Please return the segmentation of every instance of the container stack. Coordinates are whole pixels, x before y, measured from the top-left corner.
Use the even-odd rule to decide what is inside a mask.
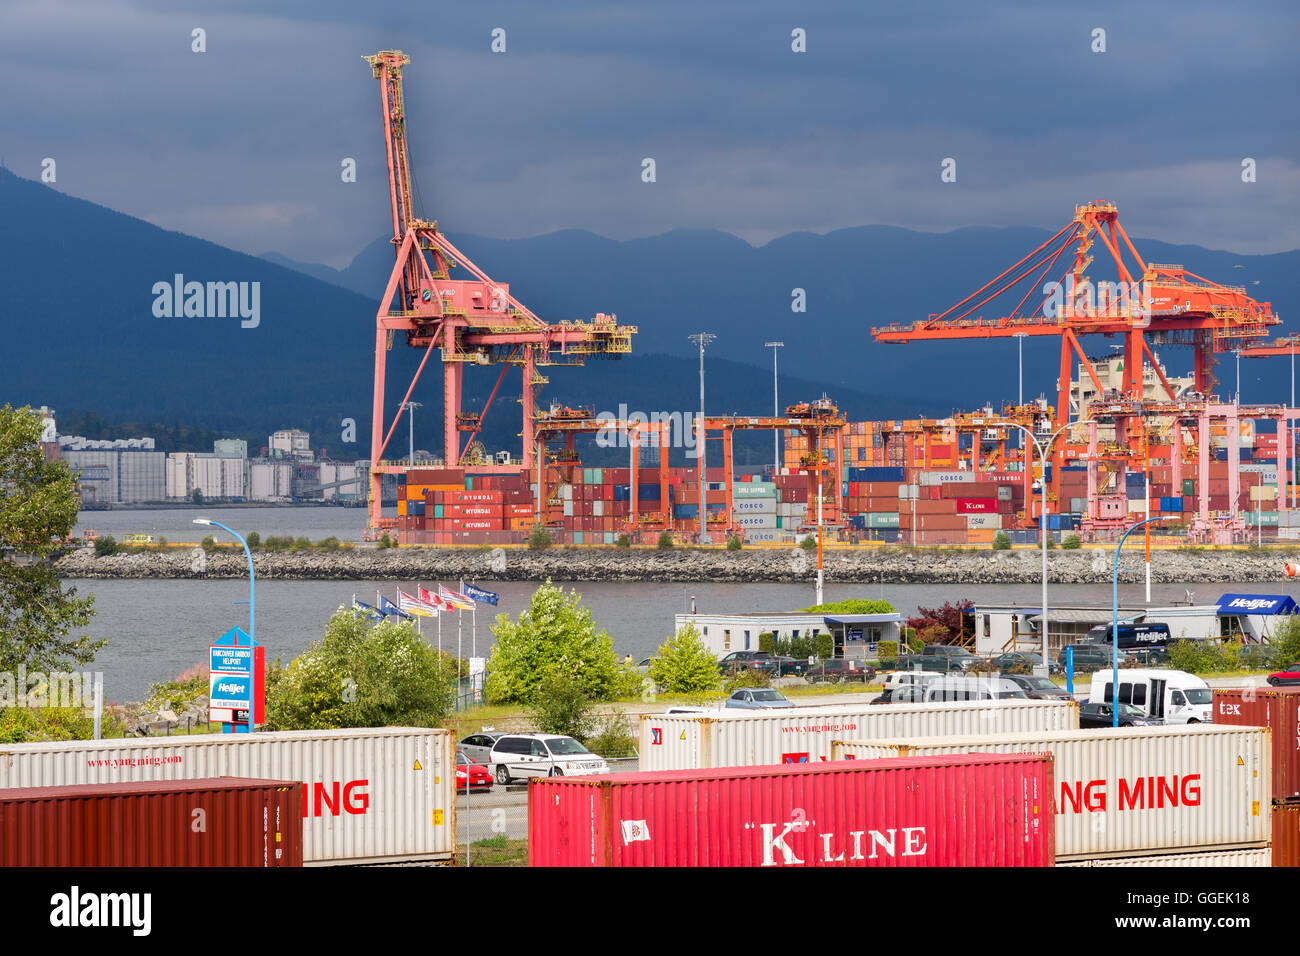
[[[1276,867],[1300,867],[1300,687],[1280,687],[1264,689],[1254,688],[1213,690],[1213,719],[1216,725],[1224,725],[1267,728],[1272,742],[1271,810],[1273,835],[1272,865]]]
[[[1049,752],[1055,759],[1056,852],[1058,864],[1172,865],[1154,861],[1182,854],[1196,854],[1226,866],[1229,856],[1242,866],[1241,851],[1253,851],[1246,859],[1265,866],[1273,827],[1268,798],[1272,771],[1272,749],[1267,731],[1255,727],[1195,724],[1170,726],[863,741],[835,742],[832,760],[909,756],[931,758],[944,754]]]

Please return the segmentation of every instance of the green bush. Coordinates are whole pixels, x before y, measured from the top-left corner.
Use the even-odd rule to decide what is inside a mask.
[[[584,741],[591,737],[595,728],[593,702],[587,695],[579,682],[560,672],[550,672],[538,682],[528,708],[531,719],[539,732],[566,735]]]
[[[11,744],[37,742],[92,739],[93,735],[93,717],[88,716],[84,707],[32,707],[16,706],[0,706],[0,744]]]
[[[887,601],[874,599],[847,599],[842,601],[821,604],[803,609],[803,613],[850,614],[890,614],[895,612],[896,608]]]
[[[672,534],[665,530],[659,536],[657,544],[657,548],[661,550],[669,550],[674,548],[674,540]]]
[[[114,537],[110,535],[105,535],[96,538],[94,545],[94,552],[96,556],[105,556],[112,555],[118,552],[119,548],[117,543]]]
[[[775,636],[773,632],[762,632],[758,638],[758,650],[770,654],[775,654]]]
[[[309,550],[312,546],[310,539],[305,536],[300,536],[293,541],[292,546],[293,550]]]
[[[1284,667],[1295,661],[1300,661],[1300,616],[1292,616],[1286,618],[1284,623],[1278,628],[1271,642],[1272,652],[1271,662],[1279,667]]]
[[[1052,550],[1057,548],[1057,544],[1055,538],[1049,531],[1045,541],[1047,550]]]
[[[610,635],[597,625],[589,608],[582,605],[580,595],[572,590],[567,594],[548,580],[533,594],[528,608],[513,622],[506,613],[499,614],[491,628],[496,640],[489,659],[486,695],[491,703],[531,703],[542,679],[557,673],[580,686],[585,696],[594,702],[615,699],[624,688],[620,682],[619,659],[615,656]]]
[[[832,635],[825,632],[820,632],[816,635],[815,642],[815,652],[817,657],[821,659],[828,659],[832,657],[834,652],[834,643]]]
[[[169,681],[154,683],[150,688],[144,700],[144,708],[151,711],[165,708],[178,711],[183,709],[201,697],[209,694],[209,682],[208,671],[201,665],[196,665]]]
[[[542,550],[550,548],[553,542],[550,534],[546,527],[541,524],[534,525],[534,527],[527,540],[527,547],[531,550]]]
[[[817,550],[817,542],[816,537],[812,534],[808,534],[802,541],[800,544],[801,548],[807,551]]]
[[[667,694],[689,694],[717,690],[721,682],[716,658],[701,638],[693,622],[688,622],[684,627],[660,646],[649,667],[649,677]]]
[[[626,533],[622,533],[618,537],[615,543],[617,548],[630,548],[630,541]]]
[[[244,537],[250,549],[257,549],[261,544],[260,534],[256,531],[251,531]]]
[[[377,549],[388,549],[396,546],[396,542],[385,531],[380,537],[377,542]],[[270,539],[268,539],[268,547],[269,543]]]
[[[788,650],[785,655],[800,660],[806,660],[815,654],[815,641],[811,633],[805,632],[804,634],[795,636],[790,640]]]
[[[632,732],[630,722],[626,714],[620,711],[616,711],[597,718],[590,737],[582,742],[593,752],[607,758],[631,756],[635,754],[638,741]]]
[[[327,623],[323,637],[284,669],[277,665],[267,669],[266,723],[269,730],[292,730],[398,726],[430,727],[439,725],[451,713],[454,696],[455,672],[440,665],[437,651],[426,643],[412,622],[386,619],[375,624],[354,615],[351,609],[340,607]]]
[[[994,538],[992,546],[992,550],[1009,550],[1011,547],[1011,542],[1009,537],[1005,531],[998,531]]]
[[[1080,549],[1082,543],[1080,537],[1076,534],[1071,534],[1064,539],[1061,546],[1065,550],[1076,550]]]
[[[742,549],[742,543],[740,538],[733,533],[728,539],[726,547],[728,551],[738,551]]]
[[[329,536],[317,542],[315,547],[321,550],[330,551],[337,551],[340,547],[340,543],[336,536]]]
[[[201,546],[204,551],[208,553],[215,551],[217,546],[214,537],[210,535],[203,537],[201,542]]]
[[[729,695],[738,689],[754,687],[771,687],[773,676],[769,671],[748,669],[743,667],[734,667],[722,675],[723,693]]]
[[[922,653],[926,643],[924,638],[913,635],[907,638],[908,651],[913,654],[918,654]]]
[[[887,669],[894,669],[897,665],[897,660],[899,653],[899,643],[891,640],[883,640],[878,642],[877,647],[877,655],[882,668]]]

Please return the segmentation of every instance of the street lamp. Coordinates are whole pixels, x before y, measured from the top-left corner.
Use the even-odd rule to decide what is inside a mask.
[[[1115,551],[1112,579],[1112,666],[1111,701],[1114,728],[1119,728],[1118,638],[1118,562],[1123,545],[1127,537],[1136,529],[1157,521],[1166,520],[1162,517],[1154,517],[1137,523],[1127,529],[1121,537]]]
[[[764,342],[764,347],[769,347],[773,349],[774,390],[774,417],[779,417],[777,364],[777,349],[785,346],[783,341]],[[780,469],[780,429],[774,429],[774,480]]]
[[[250,650],[256,648],[255,631],[255,582],[254,567],[250,549],[244,537],[220,522],[204,518],[194,518],[193,523],[201,525],[218,527],[227,532],[239,540],[245,552],[248,564],[250,592],[249,603],[249,628]],[[254,708],[255,702],[250,700],[248,733],[254,732]]]
[[[1014,334],[1014,338],[1018,339],[1018,368],[1019,372],[1018,377],[1019,384],[1018,391],[1018,406],[1023,406],[1023,340],[1027,337],[1028,333],[1022,331]]]
[[[414,410],[422,407],[422,403],[408,401],[403,403],[403,408],[409,410],[408,417],[409,435],[408,466],[413,468],[414,464],[413,453],[413,422]]]
[[[688,337],[699,346],[700,407],[698,431],[699,489],[699,506],[700,536],[703,543],[707,538],[707,496],[706,451],[707,433],[705,425],[704,398],[704,351],[706,346],[717,338],[713,333],[699,332]]]
[[[1040,539],[1041,551],[1042,651],[1043,667],[1050,671],[1048,639],[1048,601],[1047,597],[1048,579],[1047,544],[1047,484],[1046,473],[1047,463],[1046,454],[1056,440],[1066,429],[1091,422],[1093,419],[1080,419],[1072,423],[1068,422],[1055,431],[1047,440],[1045,445],[1040,443],[1027,428],[1015,422],[994,422],[995,426],[1015,427],[1021,430],[1038,451],[1042,469],[1042,475],[1040,483],[1041,503],[1040,510]]]

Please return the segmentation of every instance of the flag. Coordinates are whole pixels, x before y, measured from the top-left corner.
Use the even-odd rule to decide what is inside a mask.
[[[389,615],[394,615],[408,620],[413,619],[411,615],[406,613],[401,609],[386,598],[380,595],[378,601],[378,609],[382,614]]]
[[[489,591],[470,585],[462,585],[462,592],[477,603],[486,603],[494,606],[498,604],[499,598],[499,593]]]
[[[419,617],[436,617],[438,610],[422,601],[407,594],[399,589],[398,594],[398,607],[403,611]]]
[[[441,612],[452,612],[455,608],[427,589],[419,587],[417,592],[420,600],[431,607]]]
[[[472,610],[474,607],[474,603],[470,598],[463,594],[449,590],[439,584],[439,596],[445,603],[449,603],[453,608],[461,610]]]
[[[632,842],[650,841],[650,836],[646,820],[620,820],[623,842],[625,846]]]
[[[352,606],[354,617],[358,616],[358,613],[373,621],[382,620],[385,615],[373,606],[354,599]]]

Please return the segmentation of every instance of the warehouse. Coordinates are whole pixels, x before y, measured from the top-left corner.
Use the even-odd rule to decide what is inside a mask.
[[[834,641],[834,657],[863,659],[875,657],[879,641],[899,641],[902,617],[899,613],[860,615],[831,615],[803,612],[776,612],[752,614],[706,614],[684,613],[675,615],[675,628],[678,632],[692,621],[705,643],[719,658],[734,651],[759,650],[759,635],[771,632],[777,640],[829,632]]]

